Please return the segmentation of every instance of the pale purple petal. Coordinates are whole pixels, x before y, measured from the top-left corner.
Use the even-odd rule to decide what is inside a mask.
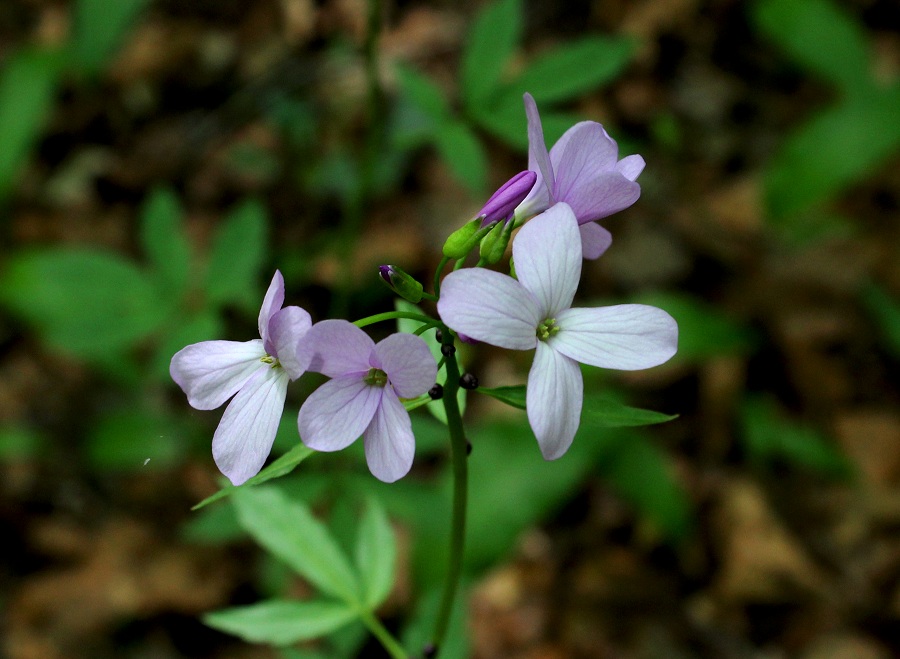
[[[624,158],[617,163],[615,169],[629,180],[635,181],[643,170],[645,166],[645,160],[639,155],[631,155]]]
[[[555,203],[552,191],[554,187],[554,172],[545,143],[540,117],[536,104],[532,96],[527,91],[524,95],[524,101],[527,120],[527,130],[529,141],[529,170],[539,173],[550,192],[550,204]]]
[[[281,365],[289,375],[291,380],[295,380],[306,371],[309,363],[310,356],[308,352],[298,353],[298,346],[312,325],[309,313],[297,306],[289,306],[276,312],[269,321],[268,332],[270,340],[273,345],[274,353],[269,353],[278,359]]]
[[[367,463],[372,474],[382,481],[391,483],[406,475],[411,468],[415,450],[415,441],[408,412],[390,388],[385,388],[381,403],[364,434],[364,445]]]
[[[440,317],[454,331],[463,333],[471,338],[503,348],[525,350],[535,348],[537,324],[542,320],[537,299],[518,282],[506,275],[480,268],[470,268],[451,273],[443,281],[437,307]]]
[[[547,460],[559,458],[567,451],[579,426],[583,399],[583,383],[580,368],[576,362],[558,353],[545,342],[541,341],[537,346],[533,363],[528,377],[526,393],[526,409],[529,422],[536,437],[543,457]]]
[[[307,370],[318,372],[330,377],[334,377],[356,373],[364,374],[370,369],[370,358],[375,345],[371,338],[360,328],[345,320],[326,320],[315,324],[301,339],[297,350],[298,360],[308,360]]]
[[[612,243],[612,237],[609,231],[594,222],[589,222],[579,226],[582,244],[582,258],[591,260],[599,258],[608,249]]]
[[[578,189],[578,193],[565,200],[571,205],[580,224],[604,218],[631,206],[635,203],[640,196],[640,185],[628,179],[618,172],[614,171],[607,173],[601,173],[596,178],[583,182]]]
[[[266,352],[271,355],[273,349],[268,335],[269,329],[269,322],[273,315],[282,307],[284,300],[284,280],[282,274],[277,269],[272,280],[262,303],[258,319],[258,327],[261,339],[263,339]]]
[[[576,221],[571,209],[565,203],[559,203],[531,220],[520,230],[513,243],[513,251],[516,274],[522,286],[533,294],[539,303],[540,321],[553,316],[560,311],[569,307],[574,297],[582,268],[581,240]]]
[[[235,485],[240,485],[259,472],[271,450],[283,410],[288,380],[287,374],[281,370],[264,364],[228,405],[213,438],[212,451],[215,462],[222,473]]]
[[[298,417],[298,428],[301,439],[307,447],[320,451],[336,451],[347,447],[359,437],[370,423],[381,401],[385,388],[366,384],[360,375],[335,378],[323,384],[307,398],[300,410]]]
[[[209,410],[219,407],[239,390],[262,365],[260,359],[265,356],[262,340],[257,339],[247,342],[221,341],[208,341],[190,345],[177,352],[173,357],[170,364],[170,375],[186,394],[190,405],[196,409]]]
[[[599,123],[587,121],[578,123],[567,131],[554,146],[550,152],[551,166],[555,174],[555,184],[551,191],[557,201],[565,201],[570,204],[583,195],[583,186],[601,174],[613,171],[616,165],[618,146]]]
[[[393,388],[399,396],[406,398],[416,397],[428,391],[435,383],[437,375],[437,365],[427,344],[417,335],[396,333],[387,337],[374,346],[374,355],[378,365],[387,375]]]
[[[656,366],[669,360],[676,353],[678,332],[676,321],[665,311],[651,306],[634,304],[587,309],[569,309],[556,316],[560,331],[547,342],[557,351],[579,362],[599,367],[622,370],[637,370]]]

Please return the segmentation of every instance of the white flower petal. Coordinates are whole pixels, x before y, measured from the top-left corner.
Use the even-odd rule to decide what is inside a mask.
[[[641,156],[636,154],[625,157],[617,163],[615,169],[628,179],[635,182],[645,166],[645,161]]]
[[[391,389],[386,387],[379,407],[364,434],[364,444],[367,463],[372,474],[383,482],[394,482],[408,473],[412,465],[415,449],[415,441],[408,412]]]
[[[549,203],[554,204],[556,200],[553,196],[554,182],[554,174],[549,155],[545,142],[539,113],[532,95],[526,92],[524,96],[524,101],[527,120],[527,131],[529,142],[529,170],[539,172],[549,193]]]
[[[538,442],[543,457],[547,460],[557,459],[567,451],[571,444],[579,425],[583,399],[583,381],[578,364],[564,355],[558,353],[545,342],[538,342],[534,360],[528,377],[526,395],[526,408],[529,422]]]
[[[212,448],[213,457],[220,471],[235,485],[240,485],[260,471],[271,450],[283,410],[287,386],[289,379],[286,373],[281,369],[263,365],[245,385],[228,406],[213,437]]]
[[[428,346],[421,337],[410,334],[395,333],[378,342],[374,349],[375,366],[385,371],[393,388],[400,397],[412,398],[427,392],[435,383],[437,375],[437,365]]]
[[[592,260],[599,258],[612,244],[612,237],[610,232],[595,222],[588,222],[579,226],[579,230],[582,242],[582,258]]]
[[[568,309],[557,316],[557,324],[561,330],[547,342],[557,351],[579,362],[605,368],[624,370],[637,370],[651,367],[664,363],[674,355],[677,349],[678,330],[676,321],[665,311],[648,305],[629,304],[589,309]]]
[[[298,352],[299,343],[304,339],[312,324],[309,313],[297,306],[288,306],[275,313],[270,320],[268,326],[268,334],[274,350],[273,356],[277,358],[282,366],[289,375],[291,380],[295,380],[308,368],[310,356],[308,352],[304,353]]]
[[[262,303],[258,319],[258,327],[260,335],[264,342],[267,354],[272,354],[269,350],[271,346],[268,333],[269,329],[269,322],[273,315],[282,307],[284,300],[284,280],[282,274],[277,269],[272,280]]]
[[[260,359],[265,356],[262,340],[256,339],[248,342],[220,341],[207,341],[187,346],[174,355],[170,364],[170,375],[186,394],[190,405],[196,409],[209,410],[219,407],[242,387],[261,365]]]
[[[439,315],[449,327],[474,339],[503,348],[522,350],[534,348],[536,341],[536,329],[541,320],[538,302],[520,283],[508,276],[480,268],[469,268],[450,273],[442,282],[440,298],[437,304]]]
[[[308,360],[308,370],[321,373],[330,377],[344,376],[353,373],[366,373],[370,367],[370,359],[375,345],[373,340],[360,328],[345,320],[332,319],[316,323],[304,336],[298,347],[298,360]]]
[[[319,451],[337,451],[349,446],[363,433],[370,423],[379,405],[385,388],[366,384],[361,376],[351,375],[333,379],[323,384],[307,398],[300,410],[298,417],[298,427],[301,439],[306,446]]]
[[[570,306],[575,294],[581,273],[582,261],[581,238],[575,217],[567,203],[559,203],[531,220],[522,228],[514,239],[513,250],[516,274],[522,286],[533,294],[539,303],[541,321]]]

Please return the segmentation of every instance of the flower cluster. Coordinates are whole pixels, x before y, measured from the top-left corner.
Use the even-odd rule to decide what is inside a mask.
[[[584,259],[597,259],[611,245],[611,235],[597,221],[632,205],[641,193],[636,180],[645,163],[637,154],[619,160],[617,145],[598,122],[580,122],[567,131],[548,153],[535,101],[526,93],[530,166],[501,187],[470,222],[447,238],[442,265],[456,259],[457,265],[431,295],[417,280],[393,265],[378,269],[384,282],[409,302],[436,300],[440,321],[421,317],[463,341],[479,341],[503,348],[535,351],[526,386],[526,412],[544,459],[553,460],[567,452],[579,425],[584,400],[580,364],[631,371],[659,365],[675,355],[678,330],[673,318],[658,308],[634,304],[595,308],[572,308]],[[416,443],[404,401],[435,391],[438,366],[425,340],[413,334],[393,334],[376,343],[356,325],[344,320],[325,320],[313,325],[307,311],[284,304],[284,278],[276,271],[259,314],[260,339],[247,342],[209,341],[188,346],[172,357],[171,374],[196,409],[214,409],[233,397],[213,437],[213,455],[219,469],[237,486],[260,471],[273,445],[289,382],[312,370],[330,378],[302,404],[298,419],[299,438],[309,447],[323,452],[344,449],[362,435],[368,467],[377,478],[390,483],[410,472]],[[498,263],[511,239],[515,273],[508,275],[481,267],[460,268],[468,254],[478,248],[480,266]],[[456,360],[446,338],[444,355]],[[380,315],[397,319],[403,313]],[[524,224],[514,239],[512,230]]]

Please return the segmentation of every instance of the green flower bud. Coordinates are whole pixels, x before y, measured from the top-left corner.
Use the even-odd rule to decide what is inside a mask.
[[[420,302],[423,296],[423,285],[407,273],[393,265],[381,265],[379,268],[379,274],[382,280],[395,292],[401,297],[409,302],[416,303]]]
[[[480,258],[487,264],[492,265],[500,261],[510,241],[514,225],[512,221],[497,223],[480,243]]]
[[[488,228],[481,230],[482,216],[478,216],[470,221],[462,227],[451,234],[447,239],[443,247],[443,253],[447,258],[458,259],[466,257],[479,241],[489,230]]]

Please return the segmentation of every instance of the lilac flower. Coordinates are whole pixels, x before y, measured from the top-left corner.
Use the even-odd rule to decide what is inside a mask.
[[[303,357],[297,353],[298,342],[311,326],[310,315],[300,307],[290,306],[282,309],[284,298],[284,280],[280,272],[276,271],[261,307],[258,323],[261,338],[245,342],[225,341],[207,341],[187,346],[173,356],[170,366],[170,375],[187,395],[190,406],[202,410],[216,409],[233,396],[213,437],[212,452],[218,468],[235,485],[240,485],[260,471],[272,447],[283,409],[288,381],[296,379],[307,369]]]
[[[367,334],[350,322],[342,320],[327,320],[316,324],[307,334],[300,351],[309,355],[309,370],[322,373],[332,378],[309,396],[299,411],[298,424],[301,440],[310,448],[321,451],[336,451],[347,447],[362,434],[368,466],[373,475],[385,482],[393,482],[405,475],[411,468],[415,446],[409,415],[399,397],[410,398],[426,393],[435,383],[437,368],[428,346],[420,337],[410,334],[394,334],[375,344]]]
[[[520,221],[532,215],[542,212],[557,202],[565,202],[571,207],[580,226],[584,259],[597,259],[612,243],[611,233],[594,222],[631,206],[640,197],[640,186],[635,182],[645,165],[642,156],[630,155],[618,161],[618,146],[599,123],[588,121],[578,123],[565,132],[548,153],[544,140],[540,117],[533,97],[527,92],[524,97],[528,126],[529,150],[529,170],[537,172],[537,180],[528,197],[516,208],[515,215]]]
[[[492,345],[517,350],[537,349],[527,382],[526,405],[528,418],[545,459],[556,459],[567,451],[578,428],[583,398],[583,383],[578,363],[621,370],[637,370],[662,364],[675,354],[677,345],[677,326],[673,318],[658,308],[635,304],[586,309],[570,308],[581,273],[582,261],[577,249],[580,239],[575,215],[567,204],[559,203],[524,225],[513,243],[513,252],[518,281],[504,274],[479,268],[465,269],[451,273],[443,281],[438,308],[441,318],[452,329]]]
[[[481,228],[507,219],[511,216],[518,205],[526,198],[533,188],[538,177],[535,172],[526,170],[517,174],[509,180],[493,194],[478,213],[478,217],[482,217]]]

